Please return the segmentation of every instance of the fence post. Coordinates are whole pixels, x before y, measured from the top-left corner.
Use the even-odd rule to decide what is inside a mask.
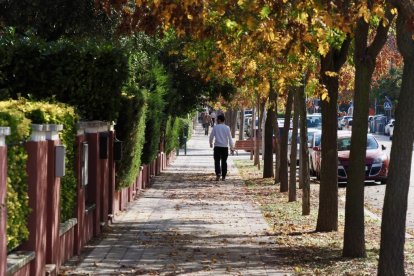
[[[6,205],[7,183],[7,148],[5,142],[5,137],[10,135],[10,127],[0,127],[0,275],[6,275],[7,263],[7,239],[6,234],[7,212]]]
[[[36,256],[30,267],[30,275],[45,275],[46,255],[46,223],[47,215],[46,211],[47,191],[47,176],[48,162],[47,158],[48,152],[48,143],[46,140],[46,133],[44,125],[38,125],[32,124],[32,133],[30,139],[26,144],[26,148],[28,155],[27,167],[28,183],[29,207],[31,211],[28,218],[29,240],[22,245],[22,249],[25,250],[34,251]]]
[[[60,263],[60,238],[59,234],[60,226],[60,189],[61,185],[60,178],[62,176],[57,176],[56,171],[56,147],[60,145],[59,132],[63,130],[63,125],[45,125],[47,131],[46,134],[46,138],[48,146],[48,158],[47,162],[48,166],[47,175],[47,203],[46,244],[46,263],[56,265],[56,273],[59,269]]]
[[[101,177],[101,173],[102,161],[100,158],[100,142],[99,144],[100,139],[99,132],[108,132],[108,124],[100,121],[94,121],[92,122],[87,122],[83,123],[84,125],[86,135],[89,146],[89,186],[87,190],[87,201],[91,204],[95,204],[96,208],[95,207],[93,219],[94,220],[93,235],[95,236],[99,236],[101,232],[101,221],[103,206],[102,197],[103,189],[103,185]]]
[[[115,188],[116,190],[115,177],[115,167],[114,152],[115,132],[113,129],[113,126],[111,126],[110,136],[109,143],[109,201],[109,214],[114,215],[117,209],[115,206],[115,201],[116,193]]]
[[[84,230],[85,216],[86,203],[85,202],[85,190],[84,182],[82,178],[84,177],[83,172],[82,164],[83,160],[83,145],[86,141],[86,138],[82,129],[78,128],[78,131],[76,139],[76,162],[77,188],[77,203],[76,212],[77,224],[75,227],[75,245],[74,250],[76,255],[80,255],[82,249],[86,241]]]

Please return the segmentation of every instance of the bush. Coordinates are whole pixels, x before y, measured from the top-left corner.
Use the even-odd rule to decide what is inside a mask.
[[[190,139],[191,139],[192,133],[192,123],[191,119],[189,119],[179,118],[179,128],[178,132],[179,140],[179,146],[182,147],[184,146],[184,143]]]
[[[150,75],[152,83],[147,102],[148,106],[148,111],[146,117],[145,142],[142,157],[142,161],[144,164],[148,164],[156,158],[159,148],[161,129],[162,124],[165,119],[164,111],[165,104],[164,97],[168,91],[169,85],[169,81],[167,73],[161,65],[156,62],[150,72]]]
[[[147,108],[146,103],[146,93],[148,92],[137,87],[132,85],[126,89],[121,98],[121,110],[116,127],[117,138],[124,142],[122,152],[122,160],[117,163],[116,178],[117,176],[117,189],[130,186],[135,180],[138,175],[141,164],[142,149],[144,144],[145,136],[145,121]]]
[[[165,151],[168,155],[170,153],[179,146],[178,136],[179,134],[179,121],[178,119],[171,116],[169,116],[167,122],[166,121],[165,136]]]
[[[8,172],[7,211],[8,213],[7,226],[8,250],[13,249],[28,237],[27,221],[27,217],[29,213],[27,187],[27,177],[25,168],[27,160],[27,155],[25,149],[18,143],[26,140],[30,134],[30,124],[35,123],[40,124],[44,123],[55,124],[64,124],[64,129],[60,136],[62,143],[67,147],[66,169],[66,174],[61,181],[61,222],[73,217],[76,195],[76,182],[74,168],[74,142],[76,134],[75,124],[78,117],[75,113],[73,108],[59,103],[34,102],[21,99],[0,102],[0,126],[10,126],[13,134],[5,139],[9,145],[8,154]]]
[[[0,37],[0,90],[0,99],[17,98],[21,95],[30,97],[34,99],[48,99],[53,98],[61,102],[67,103],[76,107],[83,120],[100,120],[109,121],[116,120],[119,109],[121,91],[128,77],[128,58],[124,50],[109,43],[90,40],[71,41],[63,39],[55,42],[47,42],[35,37],[20,37],[10,32]]]

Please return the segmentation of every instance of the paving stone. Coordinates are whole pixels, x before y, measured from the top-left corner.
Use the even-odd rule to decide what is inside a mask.
[[[269,260],[274,260],[278,257],[274,251],[269,252],[262,248],[264,242],[268,241],[266,233],[268,227],[259,210],[244,193],[244,186],[233,164],[234,157],[228,158],[229,174],[226,181],[215,181],[212,151],[208,146],[208,137],[201,134],[201,129],[197,129],[193,137],[188,143],[187,156],[178,156],[174,163],[159,176],[154,178],[151,188],[145,190],[139,199],[132,203],[122,215],[115,218],[114,224],[110,226],[111,233],[84,256],[83,261],[75,266],[73,260],[64,268],[68,270],[68,274],[87,273],[94,275],[225,275],[288,275],[275,268]]]

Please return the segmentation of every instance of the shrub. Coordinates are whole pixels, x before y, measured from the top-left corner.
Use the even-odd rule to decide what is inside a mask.
[[[161,129],[162,124],[165,119],[164,111],[165,104],[164,97],[168,91],[169,85],[169,81],[167,73],[161,65],[156,62],[152,69],[151,67],[150,75],[152,84],[150,85],[151,89],[149,93],[147,102],[148,106],[148,111],[146,117],[145,142],[142,157],[142,161],[144,164],[148,164],[156,158],[159,148]]]
[[[60,136],[62,143],[67,147],[66,169],[66,174],[61,181],[61,222],[73,217],[76,195],[76,182],[74,168],[74,141],[76,133],[75,124],[77,117],[73,108],[59,103],[34,102],[21,99],[0,102],[0,126],[10,126],[12,130],[12,135],[7,137],[7,142],[9,146],[8,153],[8,173],[7,210],[8,214],[7,225],[8,249],[13,249],[28,237],[28,230],[26,225],[29,212],[28,204],[27,183],[27,177],[25,169],[27,160],[27,155],[24,147],[19,142],[24,141],[30,136],[30,124],[35,123],[64,124],[64,129]]]
[[[117,188],[126,187],[130,186],[135,180],[140,170],[142,152],[145,136],[145,119],[147,107],[146,104],[146,93],[148,92],[132,85],[126,88],[121,98],[121,108],[122,112],[120,112],[117,124],[115,127],[117,135],[117,138],[124,142],[122,152],[123,150],[122,160],[117,163],[116,178],[117,176]]]
[[[109,121],[116,120],[119,109],[121,91],[128,77],[128,58],[123,49],[116,47],[110,43],[90,40],[69,41],[64,39],[54,42],[47,42],[35,37],[20,37],[10,32],[0,37],[0,90],[0,99],[16,98],[20,95],[29,96],[34,99],[48,99],[53,98],[61,102],[67,103],[76,107],[83,120],[100,120]]]
[[[192,133],[192,123],[191,119],[185,118],[179,118],[179,126],[178,130],[179,142],[179,146],[182,147],[184,146],[185,141],[189,141],[187,140],[191,139]]]
[[[170,115],[166,123],[165,134],[165,151],[168,155],[170,153],[179,146],[178,136],[179,132],[179,121],[178,119],[171,116]]]

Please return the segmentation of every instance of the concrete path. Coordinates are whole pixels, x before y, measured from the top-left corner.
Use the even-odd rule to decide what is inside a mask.
[[[188,145],[187,156],[178,156],[174,164],[160,176],[155,178],[152,187],[144,192],[143,196],[131,204],[128,210],[122,214],[110,228],[104,239],[95,245],[90,246],[90,250],[81,257],[81,263],[75,259],[66,264],[65,274],[86,275],[285,275],[275,267],[277,258],[273,238],[266,235],[267,225],[258,208],[254,206],[244,192],[245,188],[234,167],[231,156],[229,163],[228,180],[216,182],[214,174],[212,151],[208,146],[208,137],[202,134],[202,129],[198,128]]]

